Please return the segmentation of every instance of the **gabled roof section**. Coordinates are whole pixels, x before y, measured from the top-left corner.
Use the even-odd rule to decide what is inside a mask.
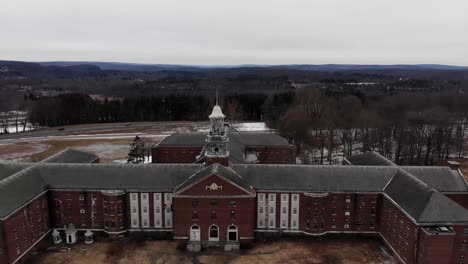
[[[374,166],[397,166],[397,165],[388,159],[377,152],[373,151],[369,151],[364,153],[346,157],[344,161],[350,165],[355,165]]]
[[[38,176],[35,170],[35,166],[31,166],[12,175],[0,181],[0,219],[6,216],[13,211],[29,201],[41,193],[46,190],[46,185],[42,178]]]
[[[197,183],[210,176],[215,175],[224,179],[236,185],[247,193],[253,195],[255,194],[254,188],[239,175],[233,170],[225,167],[216,163],[202,169],[191,176],[185,181],[181,184],[175,188],[174,193],[180,193],[186,190]]]
[[[176,186],[204,167],[200,164],[119,164],[107,163],[105,164],[41,164],[37,166],[38,177],[42,177],[48,185],[50,189],[80,189],[103,190],[124,190],[128,191],[137,190],[153,191],[158,192],[168,191],[172,192]]]
[[[12,162],[1,160],[0,163],[0,181],[34,164],[35,163],[20,163]]]
[[[424,224],[464,222],[464,223],[468,222],[468,210],[458,204],[436,190],[432,189],[425,183],[406,171],[401,169],[398,170],[398,171],[383,191],[419,224]]]
[[[399,168],[404,170],[415,176],[417,178],[425,183],[431,188],[435,189],[440,192],[468,192],[468,187],[463,177],[458,170],[454,170],[447,167],[429,166],[431,167],[415,166],[400,166]]]
[[[468,220],[468,210],[456,203],[451,200],[446,196],[440,193],[435,190],[431,190],[431,195],[423,210],[417,219],[419,223],[426,224],[437,223],[439,224],[444,222],[449,223],[453,223],[462,222],[466,223]]]
[[[257,189],[264,190],[320,192],[327,191],[373,192],[381,192],[385,186],[395,174],[397,169],[394,167],[378,167],[374,166],[370,167],[365,166],[317,165],[284,165],[262,164],[249,165],[239,164],[234,164],[230,167]]]
[[[41,161],[41,163],[91,163],[96,161],[99,157],[96,155],[89,153],[69,148],[66,149],[51,156]]]
[[[415,177],[407,172],[403,170],[398,170],[396,174],[385,188],[384,192],[406,212],[414,219],[417,221],[424,208],[432,195],[431,190],[426,184],[419,180]]]
[[[185,133],[175,133],[163,139],[158,145],[161,146],[198,146],[202,147],[205,143],[205,138],[206,140],[207,133],[199,132],[189,132]]]
[[[289,146],[290,144],[286,139],[275,133],[267,132],[231,132],[227,134],[231,140],[231,138],[245,146]]]

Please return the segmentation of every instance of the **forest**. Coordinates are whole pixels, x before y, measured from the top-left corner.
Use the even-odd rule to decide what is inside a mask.
[[[3,115],[5,120],[0,120],[0,125],[13,121],[15,127],[25,128],[27,123],[35,127],[47,127],[91,123],[155,121],[206,121],[215,100],[215,91],[219,90],[221,106],[229,122],[246,121],[261,121],[274,128],[296,146],[299,162],[311,164],[338,164],[343,157],[369,150],[375,150],[399,164],[420,164],[429,165],[448,158],[463,157],[467,134],[468,102],[468,70],[462,69],[400,67],[366,68],[351,66],[313,66],[302,65],[292,66],[222,68],[167,67],[163,66],[138,71],[117,69],[101,70],[102,65],[71,65],[65,66],[18,62],[0,62],[0,111],[17,114]],[[27,113],[20,123],[18,113]]]

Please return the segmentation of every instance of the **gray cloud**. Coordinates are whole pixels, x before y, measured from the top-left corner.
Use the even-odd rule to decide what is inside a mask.
[[[303,0],[276,1],[270,0],[209,1],[205,0],[189,1],[174,0],[168,1],[135,1],[87,0],[75,1],[53,0],[17,0],[0,3],[0,59],[8,59],[34,61],[57,60],[91,60],[156,63],[199,64],[240,64],[249,63],[268,64],[301,63],[319,64],[324,63],[378,63],[382,64],[401,63],[434,63],[468,65],[468,17],[465,13],[468,8],[468,2],[464,0],[446,0],[442,1],[424,0]]]

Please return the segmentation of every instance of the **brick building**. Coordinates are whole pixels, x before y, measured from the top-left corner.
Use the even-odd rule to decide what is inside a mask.
[[[67,236],[76,230],[80,241],[86,232],[117,239],[123,236],[138,236],[176,240],[194,252],[205,246],[222,246],[227,250],[235,250],[241,244],[246,244],[262,238],[280,238],[286,236],[321,236],[327,234],[363,234],[379,236],[401,263],[465,263],[466,245],[468,238],[468,212],[463,206],[468,198],[468,187],[459,171],[449,167],[407,167],[397,166],[376,153],[372,152],[347,158],[344,165],[321,166],[286,164],[251,164],[233,161],[232,151],[229,147],[229,132],[213,125],[197,158],[204,162],[184,164],[98,164],[94,158],[77,151],[67,151],[57,155],[54,162],[26,163],[0,162],[0,263],[19,263],[51,239],[53,233],[68,237],[63,241],[74,241]],[[216,109],[214,123],[222,124],[221,117]]]

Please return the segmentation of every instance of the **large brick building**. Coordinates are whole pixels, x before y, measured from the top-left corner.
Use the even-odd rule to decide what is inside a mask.
[[[19,263],[54,235],[61,234],[67,242],[73,243],[72,233],[76,232],[79,238],[91,231],[98,235],[114,238],[131,235],[176,240],[187,245],[188,250],[199,250],[200,246],[222,245],[229,251],[244,243],[250,243],[256,239],[289,236],[317,236],[338,233],[375,235],[380,237],[401,263],[464,263],[468,238],[467,185],[459,171],[449,167],[405,167],[397,166],[376,153],[371,152],[345,159],[345,165],[321,166],[286,164],[250,164],[232,161],[229,131],[221,129],[214,124],[197,159],[200,163],[180,164],[96,164],[97,158],[77,151],[66,151],[40,163],[24,163],[0,162],[0,263]],[[220,109],[215,111],[214,123],[222,124]]]

